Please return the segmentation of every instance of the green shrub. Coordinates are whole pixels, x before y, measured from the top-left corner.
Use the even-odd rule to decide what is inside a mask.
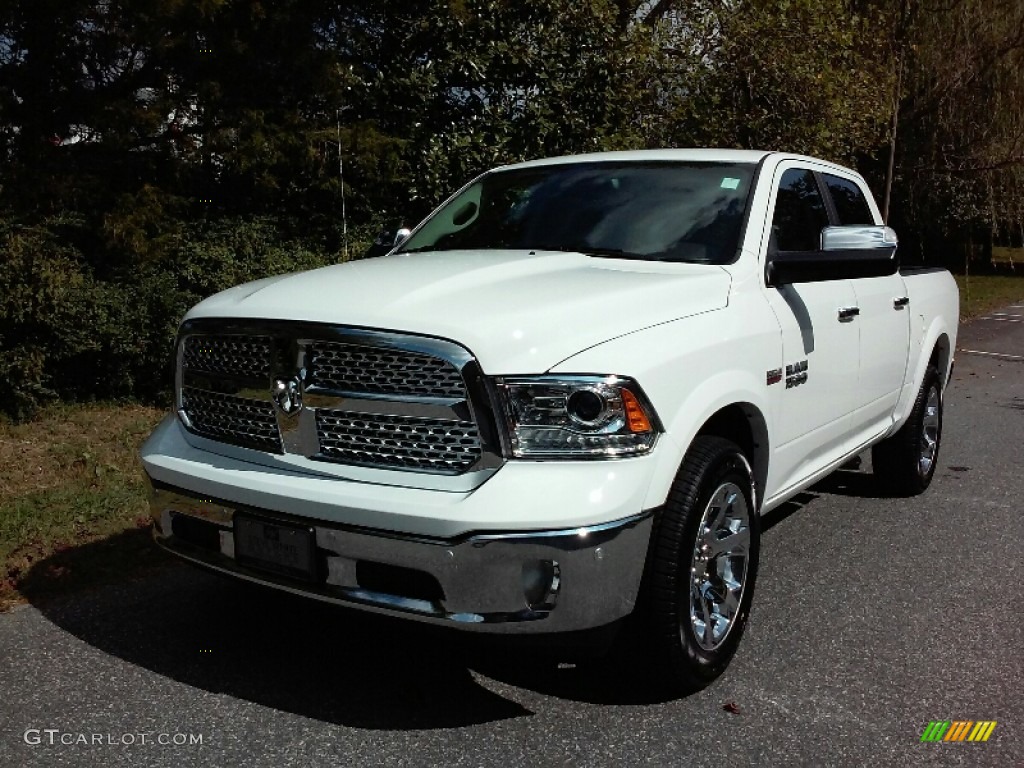
[[[57,397],[68,400],[137,397],[149,400],[167,399],[171,382],[171,348],[177,324],[191,305],[220,290],[259,277],[321,266],[337,260],[337,255],[310,241],[290,234],[285,226],[269,218],[199,221],[180,225],[171,235],[164,234],[157,249],[134,257],[118,251],[119,243],[97,242],[87,222],[66,217],[46,220],[34,226],[0,221],[0,248],[5,262],[0,274],[0,411],[20,420],[31,416],[44,402]],[[76,243],[88,243],[100,253],[87,253]],[[132,264],[111,270],[107,264]],[[146,245],[133,238],[133,248]]]

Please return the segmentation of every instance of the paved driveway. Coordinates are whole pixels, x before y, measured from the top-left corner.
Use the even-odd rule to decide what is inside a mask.
[[[538,765],[1024,765],[1024,610],[1022,437],[1024,433],[1024,322],[1024,307],[1015,307],[965,328],[949,400],[940,468],[930,493],[911,501],[875,498],[865,469],[840,472],[769,517],[755,606],[746,638],[727,676],[708,690],[679,701],[654,699],[622,659],[577,667],[548,665],[514,649],[489,650],[427,629],[265,594],[177,565],[147,579],[0,616],[0,766],[107,765],[187,766]],[[930,720],[995,720],[998,724],[987,743],[921,744],[918,738]]]

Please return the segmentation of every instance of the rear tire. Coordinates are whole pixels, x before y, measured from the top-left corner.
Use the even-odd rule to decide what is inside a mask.
[[[936,469],[941,441],[943,413],[943,402],[940,376],[935,366],[928,366],[908,421],[893,435],[872,448],[873,471],[883,490],[892,495],[909,496],[920,494],[930,485]]]
[[[751,468],[740,448],[732,442],[715,436],[698,436],[689,449],[672,488],[652,540],[652,556],[645,594],[646,641],[663,680],[676,695],[704,688],[724,672],[738,646],[749,614],[758,568],[760,530]]]

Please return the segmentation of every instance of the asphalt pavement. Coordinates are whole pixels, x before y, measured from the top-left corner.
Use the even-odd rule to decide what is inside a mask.
[[[1024,766],[1024,610],[1022,437],[1024,424],[1024,306],[1007,308],[962,328],[953,387],[949,390],[939,471],[929,492],[915,499],[877,498],[867,462],[857,471],[842,470],[767,518],[753,612],[742,646],[727,674],[707,690],[680,700],[661,700],[632,673],[629,658],[561,665],[513,647],[491,649],[425,628],[263,592],[176,564],[140,580],[0,614],[0,766],[466,766],[544,766],[929,765]],[[930,720],[997,722],[987,743],[920,742]]]

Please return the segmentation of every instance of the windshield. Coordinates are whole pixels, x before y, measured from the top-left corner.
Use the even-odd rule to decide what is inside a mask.
[[[663,261],[721,264],[734,261],[755,165],[749,164],[674,162],[588,162],[538,166],[487,173],[467,187],[432,216],[398,251],[403,252],[473,249],[509,249],[579,251],[590,255]]]

